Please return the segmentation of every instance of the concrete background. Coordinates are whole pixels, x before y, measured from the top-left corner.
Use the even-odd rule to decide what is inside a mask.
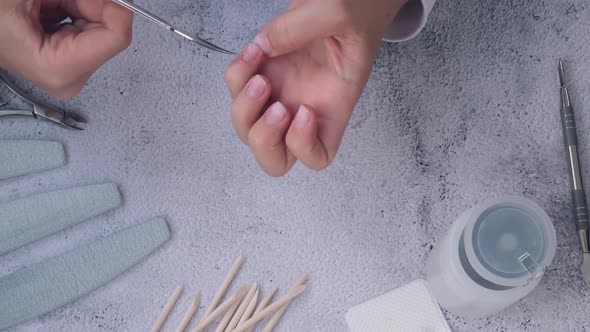
[[[145,331],[150,327],[176,284],[187,286],[164,331],[173,331],[197,290],[203,290],[207,304],[234,259],[241,254],[247,258],[234,286],[255,281],[266,291],[279,286],[283,291],[303,272],[310,273],[309,288],[289,309],[278,331],[346,331],[344,313],[351,307],[422,276],[429,252],[458,214],[479,201],[501,194],[520,194],[542,204],[555,223],[559,245],[555,259],[539,287],[531,295],[504,312],[485,319],[467,320],[446,313],[453,331],[589,331],[590,291],[579,275],[581,257],[573,226],[559,116],[557,57],[565,58],[579,125],[584,176],[590,180],[590,128],[590,96],[590,6],[586,0],[490,1],[440,0],[424,32],[409,42],[382,46],[368,86],[351,121],[337,160],[327,171],[315,173],[298,166],[285,178],[273,179],[262,174],[247,149],[235,138],[229,116],[230,100],[221,75],[230,58],[200,49],[137,17],[132,47],[96,73],[80,97],[55,104],[84,113],[92,122],[82,134],[26,119],[0,120],[0,139],[51,139],[65,143],[70,161],[65,168],[0,182],[0,202],[37,193],[79,185],[113,181],[121,187],[125,201],[123,208],[0,257],[0,275],[46,258],[157,215],[166,216],[173,234],[171,241],[149,259],[94,293],[40,318],[17,327],[13,331]],[[180,25],[235,50],[247,44],[262,25],[286,7],[286,1],[166,1],[145,0],[141,3]],[[44,99],[44,94],[28,86],[33,94]]]

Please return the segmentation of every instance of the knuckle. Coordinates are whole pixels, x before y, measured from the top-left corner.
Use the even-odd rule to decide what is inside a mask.
[[[234,76],[235,76],[232,69],[233,67],[231,63],[224,71],[224,79],[227,85],[234,81]]]
[[[231,108],[230,113],[230,117],[233,124],[236,129],[241,125],[241,118],[236,106],[235,107],[235,102],[233,102]]]
[[[61,99],[67,99],[75,96],[81,92],[86,81],[82,78],[67,70],[60,64],[49,58],[38,62],[35,68],[37,72],[36,79],[33,80],[41,87],[47,90],[52,95]]]
[[[239,108],[233,105],[230,115],[235,128],[237,129],[241,128],[245,128],[247,126],[246,117],[243,113],[245,112],[240,112]]]
[[[294,32],[291,25],[287,20],[283,19],[278,19],[275,23],[274,27],[268,35],[269,42],[272,48],[291,48],[296,44],[296,40],[294,38]]]
[[[119,38],[117,41],[118,44],[121,50],[121,51],[126,49],[131,45],[132,41],[132,31],[130,30],[128,30],[124,33],[120,34]]]
[[[248,144],[247,139],[244,139],[238,132],[238,138],[243,145],[248,146]]]
[[[247,137],[248,141],[248,143],[253,149],[258,150],[262,149],[265,145],[265,140],[264,136],[255,130],[250,130]]]
[[[73,84],[74,80],[71,76],[66,70],[62,70],[61,64],[52,57],[50,56],[48,57],[44,57],[39,60],[36,65],[37,70],[37,78],[38,84],[45,88],[49,90],[62,90],[69,86],[69,85]]]
[[[111,36],[107,46],[105,45],[111,52],[114,57],[115,53],[119,53],[125,50],[131,45],[132,41],[132,33],[130,29],[125,30]]]
[[[288,133],[286,140],[287,146],[293,153],[297,155],[302,156],[307,154],[306,148],[302,142],[293,135],[292,137],[291,133]]]
[[[238,107],[236,104],[235,99],[232,103],[230,111],[230,115],[231,119],[235,126],[241,124],[242,116],[241,112],[239,112]]]
[[[353,14],[349,5],[347,1],[341,0],[330,0],[330,9],[332,13],[331,16],[334,21],[334,23],[339,24],[347,24],[352,20]]]
[[[240,118],[239,115],[232,111],[231,116],[232,121],[234,129],[239,139],[243,144],[248,145],[248,139],[247,135],[243,135],[242,132],[241,128],[243,128],[243,123],[244,123],[243,119]]]
[[[291,139],[288,143],[289,149],[294,152],[305,165],[309,168],[316,171],[320,171],[326,169],[330,165],[332,161],[323,148],[317,145],[310,145],[303,142],[295,139]]]
[[[224,70],[224,79],[228,90],[231,96],[234,98],[238,95],[240,90],[240,86],[243,84],[241,79],[239,69],[238,71],[236,67],[235,62],[233,62]]]
[[[75,86],[66,90],[57,91],[51,94],[60,99],[67,99],[72,98],[79,94],[82,90],[82,86],[81,85],[79,86]]]
[[[230,71],[230,66],[226,67],[226,68],[223,73],[224,81],[227,83],[229,79],[231,74]]]
[[[59,91],[64,89],[73,83],[72,82],[72,81],[63,75],[49,75],[47,76],[43,76],[40,80],[40,84],[44,87],[49,90],[55,91]]]

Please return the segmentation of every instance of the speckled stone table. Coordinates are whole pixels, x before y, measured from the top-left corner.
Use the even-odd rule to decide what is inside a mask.
[[[310,273],[309,290],[294,303],[279,326],[279,331],[345,331],[344,315],[348,308],[422,276],[429,252],[460,212],[481,200],[500,194],[519,194],[534,200],[544,207],[555,223],[558,242],[557,256],[539,287],[528,297],[502,313],[481,320],[467,320],[445,313],[454,331],[589,331],[590,289],[583,283],[578,269],[581,259],[573,226],[558,109],[557,57],[566,58],[573,101],[577,107],[584,175],[590,180],[590,40],[590,5],[584,0],[495,1],[439,0],[425,31],[412,41],[382,46],[369,84],[353,116],[338,157],[328,170],[315,174],[298,165],[286,178],[272,179],[261,173],[249,151],[235,139],[229,116],[230,100],[221,75],[230,58],[204,51],[139,18],[135,22],[134,42],[129,50],[101,69],[77,98],[56,104],[80,111],[90,119],[89,129],[81,134],[30,120],[1,120],[0,139],[52,139],[65,143],[70,161],[65,168],[0,182],[0,201],[78,185],[114,181],[121,187],[125,202],[123,208],[0,257],[0,275],[65,251],[158,214],[168,218],[173,239],[153,256],[103,288],[71,304],[14,329],[20,331],[145,331],[150,327],[175,285],[184,284],[187,289],[165,330],[172,331],[190,302],[190,295],[205,289],[205,301],[209,300],[234,259],[241,254],[247,259],[236,283],[256,282],[266,290],[288,287],[302,272]],[[234,49],[245,45],[261,26],[285,7],[286,1],[165,1],[145,0],[141,3],[184,27]],[[28,89],[43,99],[42,92]]]

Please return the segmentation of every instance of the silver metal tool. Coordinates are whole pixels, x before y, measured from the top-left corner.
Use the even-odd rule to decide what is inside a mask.
[[[111,0],[114,2],[125,8],[126,8],[142,16],[166,29],[171,31],[189,40],[209,49],[222,53],[229,54],[236,54],[236,53],[222,48],[215,45],[205,40],[190,34],[189,33],[175,27],[163,19],[148,11],[133,3],[129,2],[125,0]]]
[[[24,116],[43,119],[52,122],[69,129],[80,130],[85,130],[80,125],[86,123],[86,120],[82,117],[76,114],[55,108],[49,106],[38,102],[29,97],[14,85],[0,72],[0,82],[19,98],[32,105],[32,109],[28,110],[24,109],[4,108],[1,107],[8,105],[5,101],[3,104],[0,100],[0,118],[5,117]]]
[[[559,63],[560,93],[561,95],[561,120],[568,161],[569,170],[571,182],[572,196],[576,228],[579,238],[583,255],[583,263],[581,268],[582,274],[586,282],[590,283],[590,266],[589,231],[590,226],[589,222],[587,203],[581,174],[580,161],[578,154],[578,143],[575,118],[569,95],[568,89],[565,82],[565,73],[562,60],[560,58]]]

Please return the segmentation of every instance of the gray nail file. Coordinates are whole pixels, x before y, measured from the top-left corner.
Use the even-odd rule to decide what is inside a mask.
[[[55,168],[65,165],[66,159],[64,148],[60,142],[42,141],[0,140],[0,180]]]
[[[0,255],[7,252],[92,218],[121,206],[122,200],[119,190],[114,183],[105,184],[74,188],[60,191],[56,191],[33,196],[0,205]]]
[[[150,221],[134,226],[85,246],[76,249],[67,253],[19,270],[13,273],[0,278],[0,330],[16,325],[56,309],[89,293],[104,285],[148,256],[169,239],[170,233],[165,219],[157,218]]]

